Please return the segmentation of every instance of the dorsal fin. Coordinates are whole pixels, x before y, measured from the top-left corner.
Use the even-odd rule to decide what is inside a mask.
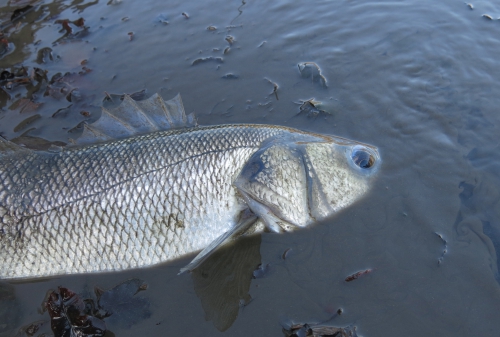
[[[15,154],[19,154],[23,153],[26,154],[32,152],[32,150],[27,149],[7,140],[1,136],[0,137],[0,159],[5,156]]]
[[[155,94],[148,99],[141,101],[135,101],[128,95],[124,95],[123,101],[118,107],[111,109],[102,108],[102,115],[97,121],[89,125],[84,123],[84,129],[82,135],[74,141],[77,145],[90,144],[109,140],[126,138],[136,135],[175,128],[190,127],[196,126],[196,121],[193,113],[186,116],[180,94],[176,95],[172,100],[164,101],[159,94]]]

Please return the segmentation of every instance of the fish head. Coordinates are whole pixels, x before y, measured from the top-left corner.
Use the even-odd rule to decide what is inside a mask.
[[[263,144],[259,150],[254,153],[243,168],[235,182],[235,186],[243,196],[251,209],[266,223],[267,227],[275,231],[278,226],[288,231],[298,227],[303,227],[328,217],[358,200],[367,193],[380,166],[380,158],[377,147],[337,137],[293,132],[288,135],[275,138]]]
[[[378,148],[367,144],[332,136],[326,137],[324,142],[309,142],[304,145],[303,159],[307,176],[308,200],[308,210],[313,220],[322,220],[347,207],[363,197],[369,190],[381,164]]]

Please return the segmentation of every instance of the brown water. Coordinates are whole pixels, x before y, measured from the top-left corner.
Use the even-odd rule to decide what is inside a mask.
[[[461,1],[252,1],[129,1],[113,4],[97,1],[44,1],[10,25],[10,15],[27,2],[1,6],[0,17],[5,35],[0,63],[2,69],[25,66],[29,75],[35,66],[47,72],[48,81],[57,73],[73,73],[47,87],[47,81],[33,79],[9,89],[8,81],[1,81],[0,100],[0,134],[10,140],[21,135],[68,142],[68,131],[84,120],[96,120],[105,92],[119,94],[147,90],[148,95],[158,91],[166,100],[181,92],[187,113],[195,112],[200,124],[243,123],[279,124],[346,137],[377,145],[384,160],[379,179],[368,197],[326,223],[290,235],[267,234],[244,241],[206,263],[196,274],[176,276],[191,257],[153,268],[116,273],[68,276],[30,282],[3,284],[0,288],[0,336],[12,336],[22,326],[49,316],[38,312],[47,291],[61,285],[90,296],[95,285],[107,289],[129,278],[141,278],[149,284],[148,290],[137,295],[149,299],[149,314],[131,321],[107,320],[108,329],[118,336],[188,335],[280,336],[282,322],[315,323],[327,320],[341,307],[344,312],[327,323],[336,326],[355,325],[362,336],[493,336],[499,334],[500,278],[498,271],[500,255],[500,113],[500,69],[498,65],[500,21],[500,7],[493,1],[475,1],[473,11]],[[300,74],[298,63],[315,61],[327,83]],[[321,103],[318,117],[299,113],[299,102],[313,98]],[[74,24],[70,35],[56,20],[84,18],[87,29]],[[249,279],[257,262],[270,266],[261,278]],[[370,268],[372,272],[346,283],[346,276]],[[22,97],[39,103],[16,109]],[[192,65],[195,60],[206,57],[223,58],[223,63],[209,60]],[[42,48],[52,48],[52,61],[49,54],[36,58]],[[231,44],[225,39],[229,34],[235,41]],[[279,85],[275,95],[271,81]],[[229,73],[238,78],[222,78]],[[488,13],[495,21],[481,16]]]

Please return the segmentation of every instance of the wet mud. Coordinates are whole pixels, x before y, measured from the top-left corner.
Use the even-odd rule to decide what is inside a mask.
[[[166,100],[181,93],[187,113],[195,112],[199,124],[257,123],[285,125],[319,133],[332,134],[377,145],[382,159],[381,175],[367,197],[329,220],[293,234],[248,237],[217,253],[192,274],[176,275],[194,256],[140,270],[0,283],[0,336],[36,336],[85,327],[96,336],[178,335],[207,336],[327,335],[398,336],[494,336],[499,332],[498,309],[500,301],[500,201],[499,93],[498,41],[500,9],[494,1],[471,3],[452,1],[363,2],[285,1],[172,1],[167,5],[160,1],[44,1],[12,0],[0,6],[0,135],[24,146],[41,150],[65,145],[82,132],[82,123],[92,123],[101,117],[101,107],[116,108],[127,94],[140,102],[157,92]],[[131,295],[123,302],[118,285],[135,278],[146,281],[148,289]],[[42,303],[50,303],[54,310],[70,307],[73,314],[54,324]]]

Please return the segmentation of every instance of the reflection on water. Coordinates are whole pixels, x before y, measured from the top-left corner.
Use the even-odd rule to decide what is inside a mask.
[[[28,146],[44,146],[68,140],[70,130],[83,121],[92,121],[100,117],[99,107],[107,96],[146,91],[146,96],[158,92],[167,99],[181,92],[187,112],[195,112],[200,124],[241,123],[263,123],[284,125],[363,141],[378,146],[384,162],[377,184],[367,198],[330,220],[313,228],[288,235],[263,234],[260,245],[251,239],[224,252],[191,276],[177,276],[178,269],[189,262],[190,257],[154,268],[107,274],[70,276],[36,282],[12,283],[0,289],[0,336],[12,336],[15,329],[40,317],[32,310],[41,303],[47,290],[63,284],[73,289],[84,289],[86,284],[107,284],[107,289],[129,277],[148,280],[152,315],[128,329],[109,327],[117,336],[156,335],[221,335],[241,336],[280,335],[282,318],[297,322],[323,322],[342,307],[344,313],[331,323],[338,327],[356,325],[361,336],[440,336],[497,335],[499,330],[498,309],[500,298],[499,128],[500,84],[498,24],[481,16],[500,17],[496,1],[475,2],[473,10],[461,1],[289,1],[179,1],[109,1],[50,1],[40,2],[12,0],[0,9],[1,28],[7,43],[0,41],[0,79],[0,135]],[[251,280],[245,276],[259,259],[266,268],[265,276]],[[31,4],[34,8],[10,23],[14,10]],[[363,270],[374,270],[349,283],[344,279]],[[203,277],[203,270],[218,281],[214,283]],[[253,300],[241,307],[248,294]]]
[[[260,249],[261,238],[259,234],[250,237],[242,238],[237,244],[233,244],[227,247],[223,247],[210,256],[203,264],[192,272],[192,277],[196,294],[200,298],[205,314],[205,319],[212,322],[218,330],[225,331],[231,326],[236,319],[240,308],[250,303],[252,297],[248,294],[250,286],[253,272],[261,262]]]

